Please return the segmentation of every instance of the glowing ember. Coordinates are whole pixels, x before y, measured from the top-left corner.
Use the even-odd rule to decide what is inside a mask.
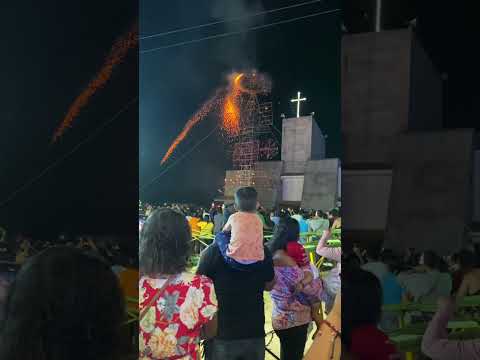
[[[221,99],[219,96],[222,91],[218,90],[215,95],[202,105],[202,106],[188,121],[181,132],[170,146],[168,150],[164,156],[161,162],[162,166],[172,154],[178,145],[184,140],[191,129],[203,119],[216,107],[217,107]]]
[[[87,105],[91,97],[101,88],[106,84],[111,77],[114,67],[123,61],[130,48],[136,48],[138,41],[138,24],[135,23],[132,28],[128,33],[117,40],[112,47],[109,54],[105,60],[102,67],[95,77],[75,100],[70,107],[65,117],[60,125],[56,130],[53,136],[53,142],[57,141],[73,123],[75,119],[83,108]]]
[[[241,95],[241,91],[239,85],[239,79],[244,75],[239,73],[235,78],[231,85],[230,90],[225,99],[223,107],[223,116],[222,127],[228,136],[235,136],[239,134],[240,130],[240,121],[239,96]]]
[[[264,94],[269,92],[271,88],[270,81],[263,75],[252,72],[248,73],[233,73],[230,77],[229,83],[227,87],[218,89],[214,96],[204,103],[200,109],[188,121],[181,132],[170,146],[168,150],[162,159],[161,164],[163,165],[171,156],[179,144],[183,141],[194,126],[196,125],[210,113],[220,107],[221,128],[227,138],[233,139],[240,135],[242,126],[242,116],[249,111],[246,106],[247,100],[260,94]]]

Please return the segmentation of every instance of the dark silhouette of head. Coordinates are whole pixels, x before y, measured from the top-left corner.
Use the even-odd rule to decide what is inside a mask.
[[[268,246],[273,255],[273,253],[278,250],[286,250],[288,242],[298,241],[300,232],[299,225],[298,221],[290,217],[282,217],[277,225],[275,226],[273,236]]]
[[[119,359],[119,348],[121,344],[121,325],[125,318],[125,307],[123,295],[116,277],[108,265],[99,258],[70,247],[52,247],[29,259],[20,270],[9,291],[5,311],[5,316],[0,325],[0,359],[5,360],[50,360]]]
[[[238,211],[245,212],[255,212],[257,208],[258,199],[258,195],[256,190],[252,187],[243,187],[238,189],[235,193],[235,205]]]
[[[439,258],[435,252],[431,250],[426,250],[428,251],[424,251],[421,257],[420,261],[422,264],[430,269],[438,269],[439,267]]]
[[[167,208],[161,208],[154,211],[145,223],[140,234],[139,249],[139,253],[140,271],[144,274],[151,276],[162,274],[178,274],[186,269],[191,247],[191,229],[185,217],[178,212]]]
[[[382,298],[382,290],[381,285],[376,276],[369,272],[361,269],[350,269],[342,272],[342,340],[348,351],[350,349],[352,332],[360,326],[371,325],[376,326],[380,320],[381,316]]]

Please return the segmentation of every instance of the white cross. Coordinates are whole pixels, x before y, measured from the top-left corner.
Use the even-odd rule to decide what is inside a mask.
[[[297,98],[295,99],[291,99],[291,101],[292,103],[297,102],[297,118],[301,117],[300,116],[300,102],[308,100],[305,98],[300,98],[301,94],[299,91],[297,94]]]

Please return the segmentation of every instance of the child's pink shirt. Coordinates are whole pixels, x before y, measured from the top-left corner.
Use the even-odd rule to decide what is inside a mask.
[[[225,231],[231,231],[231,238],[227,254],[230,257],[240,262],[249,262],[264,261],[263,230],[263,224],[259,217],[256,213],[238,212],[229,217],[228,221],[224,228]]]

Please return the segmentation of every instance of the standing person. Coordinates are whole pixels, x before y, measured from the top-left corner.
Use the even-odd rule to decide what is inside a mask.
[[[274,210],[276,211],[271,212],[270,217],[271,220],[274,225],[277,226],[280,220],[281,216],[281,214],[279,210]]]
[[[372,273],[377,277],[380,282],[382,282],[384,277],[390,272],[387,265],[381,261],[380,257],[381,255],[381,250],[380,245],[375,245],[373,244],[368,247],[366,251],[366,255],[367,261],[362,267],[362,269],[368,271]]]
[[[332,209],[329,214],[329,219],[331,223],[331,230],[341,229],[341,220],[340,213],[338,209]]]
[[[317,246],[316,251],[318,255],[327,259],[333,263],[334,267],[323,277],[324,289],[322,296],[326,306],[326,311],[330,312],[333,306],[336,294],[338,294],[341,290],[341,261],[342,251],[341,247],[329,247],[326,243],[331,234],[329,230],[324,230]]]
[[[210,219],[213,223],[216,213],[217,215],[218,209],[216,205],[215,202],[212,202],[210,209],[208,213],[210,213],[209,214]]]
[[[222,254],[217,240],[202,252],[198,267],[197,273],[207,276],[213,280],[218,297],[219,310],[218,315],[218,334],[211,342],[207,343],[206,360],[237,360],[241,359],[256,360],[265,360],[265,334],[264,325],[265,321],[263,291],[272,289],[274,281],[274,273],[272,260],[270,252],[266,248],[262,248],[263,260],[246,266],[242,269],[232,266]],[[241,231],[239,235],[245,235]]]
[[[166,359],[197,360],[199,337],[211,337],[215,335],[217,323],[216,317],[217,303],[215,291],[212,281],[205,276],[188,273],[186,269],[190,249],[191,235],[189,226],[184,216],[178,212],[165,208],[154,211],[146,222],[140,235],[139,256],[141,274],[139,303],[140,317],[140,341],[139,348],[141,360]]]
[[[383,305],[396,305],[401,304],[404,298],[404,292],[394,272],[394,267],[396,264],[396,259],[392,251],[385,250],[382,254],[381,259],[383,263],[387,265],[388,273],[383,278],[381,283],[383,294]],[[390,332],[396,330],[398,327],[398,314],[393,312],[383,311],[382,314],[382,319],[379,327],[386,332]]]
[[[295,213],[292,217],[293,218],[298,221],[299,225],[300,234],[305,233],[307,233],[309,227],[307,222],[305,218],[305,213],[301,209]],[[300,237],[300,241],[303,245],[306,241],[306,237]]]
[[[273,238],[269,243],[269,248],[273,255],[274,266],[276,281],[274,287],[271,291],[272,305],[272,326],[280,340],[281,350],[281,360],[301,360],[303,357],[309,324],[315,319],[318,329],[322,320],[321,316],[318,312],[315,314],[311,305],[302,302],[298,295],[298,288],[305,278],[305,272],[300,268],[292,257],[288,255],[287,249],[289,242],[296,242],[299,237],[299,226],[297,221],[292,218],[283,218],[275,230]],[[304,293],[309,289],[303,288]],[[306,295],[315,295],[313,292]]]
[[[229,219],[231,215],[232,215],[236,212],[235,209],[234,204],[223,204],[222,207],[223,217],[222,230],[224,226],[225,226]]]
[[[214,235],[218,234],[222,229],[224,224],[223,223],[223,218],[224,220],[223,214],[223,210],[222,208],[218,208],[216,213],[213,219],[214,225]]]
[[[308,228],[308,232],[316,232],[321,233],[324,231],[329,229],[329,222],[325,214],[321,211],[317,210],[311,218],[307,220]]]

